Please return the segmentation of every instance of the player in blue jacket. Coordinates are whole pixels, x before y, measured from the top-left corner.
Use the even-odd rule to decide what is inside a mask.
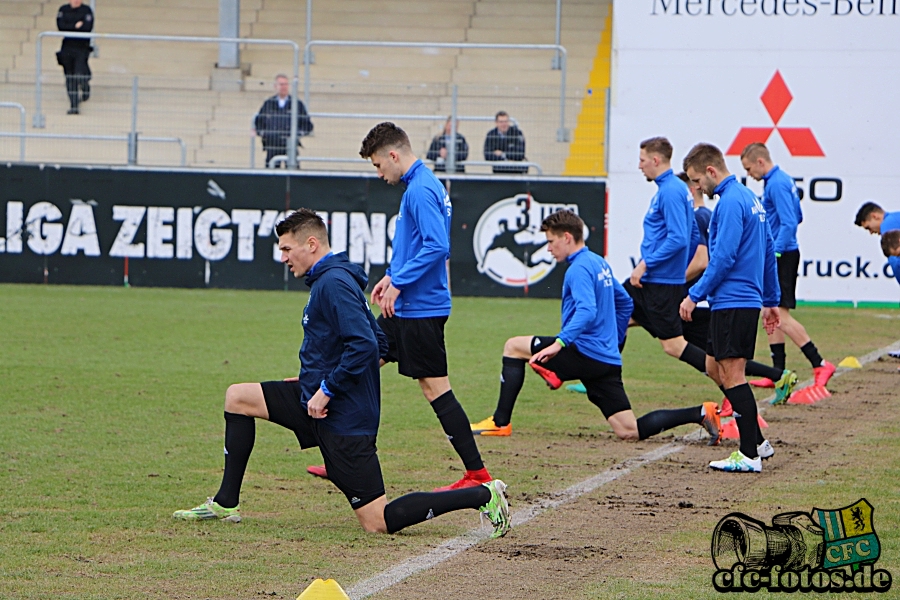
[[[559,388],[565,380],[581,380],[585,386],[589,400],[599,408],[619,439],[641,440],[677,426],[693,423],[704,425],[711,437],[710,446],[720,441],[720,425],[716,403],[708,402],[696,407],[654,411],[636,419],[622,383],[620,345],[624,340],[623,330],[632,306],[628,296],[615,280],[611,269],[604,259],[586,248],[583,236],[585,227],[582,219],[570,211],[558,211],[544,219],[540,229],[546,234],[549,251],[558,263],[567,262],[568,268],[564,277],[562,297],[562,329],[556,336],[518,336],[506,341],[503,353],[500,394],[495,415],[471,426],[480,435],[511,436],[511,413],[524,381],[525,367],[528,362],[553,390]]]
[[[855,218],[855,224],[865,229],[874,235],[882,235],[887,232],[900,228],[900,212],[886,212],[877,204],[873,202],[866,202],[860,208]],[[888,257],[888,262],[899,285],[900,283],[900,257],[893,255]]]
[[[373,287],[371,298],[382,309],[378,322],[388,338],[389,352],[383,358],[384,362],[397,362],[399,374],[416,380],[439,420],[445,433],[465,465],[465,474],[460,480],[441,489],[455,489],[480,485],[492,479],[484,465],[469,425],[468,417],[452,391],[448,375],[444,328],[451,311],[451,299],[448,278],[452,208],[449,195],[441,182],[413,153],[407,134],[393,123],[384,122],[372,128],[362,142],[360,156],[371,160],[379,176],[391,185],[403,184],[406,188],[402,196],[392,244],[392,258],[384,278]]]
[[[785,334],[801,349],[813,368],[815,385],[825,386],[835,371],[835,365],[824,360],[802,324],[791,316],[790,311],[796,308],[796,286],[800,261],[800,253],[797,238],[797,228],[803,219],[799,195],[793,178],[773,162],[766,146],[761,143],[751,143],[741,153],[741,162],[748,175],[758,181],[764,181],[763,205],[774,241],[781,297],[779,308],[781,323],[768,337],[774,367],[781,372],[785,369]],[[760,387],[774,387],[775,383],[770,377],[749,382]]]
[[[719,200],[712,215],[709,232],[709,263],[700,280],[691,287],[680,308],[682,319],[689,321],[698,302],[708,300],[711,312],[709,341],[707,347],[707,373],[721,385],[733,408],[740,436],[740,449],[725,460],[710,462],[710,468],[726,471],[760,472],[762,468],[758,445],[770,446],[762,437],[757,420],[757,408],[753,393],[745,377],[746,362],[753,358],[761,307],[765,329],[769,334],[779,323],[779,292],[773,240],[767,223],[765,210],[754,194],[729,174],[721,150],[709,144],[696,144],[684,159],[684,169],[692,183],[699,186],[708,196],[719,195]]]
[[[349,262],[346,253],[331,254],[325,224],[313,210],[299,209],[276,226],[283,261],[297,277],[304,276],[311,291],[302,318],[304,336],[300,351],[301,368],[298,378],[260,383],[246,383],[229,386],[225,402],[225,466],[221,487],[215,496],[194,509],[177,511],[173,516],[184,521],[213,519],[240,522],[239,494],[243,477],[255,440],[255,418],[269,420],[293,431],[303,449],[318,446],[324,458],[329,478],[343,492],[365,532],[391,533],[447,512],[466,508],[479,510],[491,519],[495,538],[504,535],[510,526],[504,483],[498,479],[478,486],[446,492],[412,493],[387,503],[376,443],[380,414],[380,357],[387,349],[387,343],[372,314],[363,292],[368,281],[362,268]]]
[[[687,187],[673,172],[670,165],[673,149],[671,144],[664,136],[643,140],[640,145],[639,167],[648,181],[654,181],[658,187],[643,221],[643,237],[641,245],[641,259],[624,285],[635,304],[632,320],[646,329],[651,336],[658,338],[665,352],[705,374],[705,351],[685,340],[678,308],[684,295],[686,271],[699,241],[699,232],[693,213],[692,197]]]

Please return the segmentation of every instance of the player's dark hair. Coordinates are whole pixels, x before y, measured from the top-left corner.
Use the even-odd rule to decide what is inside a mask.
[[[323,244],[328,245],[327,227],[321,217],[315,212],[306,208],[302,208],[288,215],[288,216],[277,224],[275,229],[276,233],[279,237],[288,233],[292,234],[296,238],[300,240],[304,239],[310,236],[317,238]]]
[[[683,171],[677,174],[677,177],[684,182],[690,186],[692,185],[689,178],[686,173]]]
[[[360,151],[360,156],[367,160],[382,149],[405,149],[411,152],[411,144],[409,138],[404,130],[391,122],[382,122],[372,128],[363,140]]]
[[[746,160],[755,161],[759,158],[764,158],[766,161],[771,162],[771,155],[764,143],[756,142],[747,145],[743,150],[740,156],[742,161],[746,158]]]
[[[504,116],[509,117],[508,113],[505,111],[501,111],[498,111],[495,116],[495,122],[499,117]]]
[[[581,242],[583,239],[583,234],[584,222],[580,217],[570,210],[562,210],[553,213],[543,220],[540,231],[545,232],[549,231],[558,237],[567,232],[571,234],[575,242]]]
[[[883,233],[881,239],[881,247],[885,257],[891,257],[900,247],[900,228]]]
[[[663,137],[654,137],[644,140],[640,144],[640,149],[644,150],[648,153],[654,153],[664,157],[667,161],[671,160],[673,153],[673,147],[667,138]]]
[[[855,220],[855,225],[862,226],[873,214],[882,214],[884,211],[880,206],[873,202],[866,202],[861,206],[856,215]]]
[[[723,154],[716,146],[706,143],[697,143],[690,151],[683,161],[683,168],[686,172],[689,168],[693,168],[697,171],[704,171],[706,167],[711,166],[720,170],[727,170]]]

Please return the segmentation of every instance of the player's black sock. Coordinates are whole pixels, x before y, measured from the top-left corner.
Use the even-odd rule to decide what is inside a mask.
[[[811,340],[808,343],[801,347],[801,350],[806,357],[810,362],[813,368],[820,367],[824,362],[815,345]]]
[[[524,381],[526,360],[504,356],[502,360],[501,385],[497,407],[493,416],[495,425],[502,427],[510,423],[513,408]]]
[[[255,442],[255,419],[248,416],[225,412],[224,416],[226,424],[225,437],[225,466],[221,486],[214,499],[221,507],[232,508],[238,505],[241,485],[245,470]]]
[[[702,410],[700,406],[680,409],[665,409],[653,411],[637,419],[637,424],[639,435],[639,439],[642,440],[677,426],[692,423],[700,423],[702,420]]]
[[[685,347],[679,359],[679,360],[688,364],[693,367],[701,373],[706,374],[706,353],[698,347],[692,344],[688,343]]]
[[[747,458],[758,458],[757,446],[758,435],[758,413],[755,399],[749,384],[745,383],[725,390],[725,393],[732,405],[740,437],[740,450]]]
[[[777,382],[785,368],[786,360],[785,346],[784,342],[779,344],[770,344],[771,357],[773,362],[773,367],[779,370],[779,377],[772,380]]]
[[[472,433],[469,420],[464,410],[455,397],[454,392],[450,390],[434,400],[431,405],[451,443],[464,463],[466,470],[479,470],[485,467],[483,463]]]
[[[756,442],[757,446],[758,446],[764,442],[765,438],[762,433],[761,429],[758,425],[757,429],[757,433]]]
[[[416,492],[405,495],[392,501],[385,506],[384,517],[388,533],[394,533],[409,526],[425,521],[451,511],[466,509],[477,509],[489,503],[492,496],[490,489],[482,485],[444,492]]]
[[[776,382],[782,377],[783,369],[779,370],[775,367],[771,367],[755,361],[747,361],[745,368],[745,374],[749,376],[758,377],[764,377]]]

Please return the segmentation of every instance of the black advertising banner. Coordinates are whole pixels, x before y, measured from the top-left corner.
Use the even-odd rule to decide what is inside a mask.
[[[372,283],[382,277],[391,255],[391,242],[403,188],[389,186],[373,175],[266,172],[212,172],[0,165],[0,278],[1,282],[124,285],[145,286],[242,288],[249,289],[303,289],[302,280],[295,280],[281,263],[273,226],[289,211],[304,206],[318,211],[328,223],[331,246],[335,252],[347,251],[351,261],[365,266]],[[500,178],[466,176],[445,179],[453,205],[451,281],[455,295],[559,297],[563,273],[547,251],[539,223],[549,213],[566,207],[578,212],[586,222],[588,247],[601,254],[604,247],[605,181],[599,180]]]

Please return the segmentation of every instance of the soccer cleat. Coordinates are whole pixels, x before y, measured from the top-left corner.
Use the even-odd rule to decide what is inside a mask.
[[[485,468],[475,471],[466,471],[464,476],[458,481],[446,486],[435,488],[433,492],[440,492],[473,487],[491,482],[492,478]]]
[[[824,361],[822,365],[813,369],[814,373],[814,385],[818,386],[825,387],[836,370],[836,366],[828,361]]]
[[[728,472],[743,472],[760,473],[762,469],[762,463],[759,457],[752,459],[748,458],[739,451],[734,451],[727,459],[718,461],[711,461],[708,466],[713,469]]]
[[[221,506],[212,498],[208,498],[206,502],[189,510],[180,510],[173,513],[173,518],[178,519],[192,521],[217,519],[237,523],[241,522],[240,509],[239,505],[233,508],[225,508]]]
[[[729,399],[726,396],[722,401],[722,406],[718,413],[720,418],[728,417],[733,415],[733,409]]]
[[[585,394],[587,393],[586,386],[582,383],[571,384],[567,385],[565,389],[568,391]]]
[[[705,411],[701,424],[710,436],[710,440],[708,446],[718,445],[721,439],[721,429],[720,416],[718,413],[718,405],[713,402],[702,403]]]
[[[544,367],[537,363],[529,363],[533,370],[544,379],[550,389],[555,390],[562,386],[562,382],[554,372]]]
[[[767,378],[759,378],[761,379],[751,380],[747,383],[754,387],[769,388],[775,388],[775,383],[771,379]]]
[[[771,403],[773,405],[779,405],[785,403],[791,395],[798,381],[798,377],[793,371],[785,370],[782,375],[781,379],[775,384],[775,396]]]
[[[477,423],[471,424],[471,429],[474,435],[491,436],[511,436],[511,423],[504,426],[498,426],[494,424],[493,415]]]
[[[494,480],[483,484],[491,491],[491,500],[485,505],[479,508],[483,516],[488,518],[494,528],[491,538],[497,538],[502,537],[508,532],[511,527],[508,502],[505,493],[507,486],[502,480]]]
[[[312,475],[329,480],[326,468],[323,464],[319,466],[311,466],[307,467],[307,472]]]
[[[758,453],[760,460],[766,460],[772,457],[775,453],[774,449],[771,445],[768,440],[764,440],[757,448]]]

